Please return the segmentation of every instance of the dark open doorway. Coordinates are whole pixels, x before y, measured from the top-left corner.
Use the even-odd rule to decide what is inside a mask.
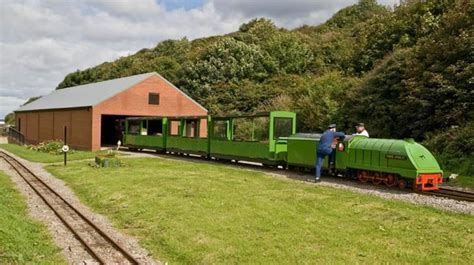
[[[110,145],[116,146],[118,141],[121,140],[122,142],[122,133],[124,129],[124,120],[129,116],[111,115],[102,115],[101,122],[101,146],[112,146]]]

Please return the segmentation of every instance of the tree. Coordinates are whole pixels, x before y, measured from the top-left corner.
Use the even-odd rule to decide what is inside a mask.
[[[211,88],[214,84],[225,82],[236,83],[242,80],[247,79],[257,81],[263,81],[275,68],[275,64],[268,55],[257,46],[252,44],[249,45],[231,38],[226,38],[210,46],[204,54],[187,67],[185,75],[185,86],[191,94],[198,98],[204,98],[208,96],[212,93]]]
[[[353,101],[357,100],[360,104],[354,104],[354,117],[361,119],[370,119],[376,135],[384,137],[412,137],[422,141],[427,132],[464,124],[471,120],[474,116],[474,97],[472,93],[472,76],[474,76],[474,58],[472,50],[474,43],[474,27],[472,18],[474,13],[472,5],[465,6],[460,5],[441,16],[438,29],[428,36],[421,38],[413,48],[397,49],[393,54],[388,56],[368,75],[360,88],[355,91]]]
[[[307,71],[313,59],[313,55],[308,46],[299,40],[297,35],[293,33],[281,33],[279,34],[275,34],[264,46],[264,48],[269,55],[274,59],[276,66],[281,73],[296,74],[301,74]]]
[[[4,117],[5,124],[10,125],[15,125],[15,121],[16,121],[15,117],[15,113],[13,112],[9,113]]]

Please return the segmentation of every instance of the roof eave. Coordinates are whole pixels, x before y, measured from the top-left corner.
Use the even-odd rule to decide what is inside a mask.
[[[15,113],[20,112],[29,112],[44,111],[61,110],[81,109],[86,108],[90,108],[94,106],[90,105],[87,105],[89,106],[78,106],[72,107],[56,108],[32,109],[22,110],[20,109],[12,111]]]

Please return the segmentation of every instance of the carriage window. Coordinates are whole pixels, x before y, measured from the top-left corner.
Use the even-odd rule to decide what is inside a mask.
[[[200,138],[207,138],[208,134],[207,127],[207,120],[208,119],[204,118],[197,121],[199,124],[199,130],[198,134]]]
[[[234,119],[234,128],[233,140],[236,141],[254,141],[254,142],[258,141],[260,142],[268,140],[268,117],[253,117],[249,118],[238,118]]]
[[[274,121],[274,139],[276,139],[280,137],[287,137],[291,135],[292,133],[292,127],[293,121],[292,123],[292,118],[275,118]]]
[[[149,104],[154,105],[159,105],[160,103],[160,94],[158,93],[149,93]]]
[[[213,133],[213,137],[217,139],[227,139],[227,125],[228,121],[226,120],[216,120],[215,122],[214,120]]]
[[[143,120],[142,122],[142,126],[140,134],[143,135],[147,135],[147,132],[148,124],[147,120]]]
[[[128,134],[134,135],[138,135],[140,130],[140,122],[142,121],[136,120],[129,120],[128,123]]]
[[[236,118],[235,120],[234,118],[233,139],[235,141],[253,141],[253,134],[254,128],[253,119],[251,118]]]
[[[198,132],[197,120],[190,120],[186,121],[186,128],[185,126],[186,133],[186,137],[198,137],[199,133]]]
[[[181,125],[179,120],[171,120],[169,124],[169,135],[174,136],[178,136],[181,134],[179,133],[181,130]]]
[[[255,127],[254,134],[254,139],[257,141],[263,142],[267,142],[269,139],[269,117],[256,117],[254,120],[254,129]]]
[[[148,135],[162,135],[163,131],[162,120],[148,120]]]

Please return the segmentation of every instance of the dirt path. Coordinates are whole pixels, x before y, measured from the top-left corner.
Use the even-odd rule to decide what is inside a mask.
[[[0,159],[0,169],[10,176],[12,180],[20,191],[26,198],[28,206],[28,211],[31,217],[40,221],[46,224],[51,234],[56,245],[61,248],[65,260],[70,264],[97,264],[87,252],[81,244],[48,207],[40,198],[16,172],[11,167],[11,166],[2,159]],[[40,177],[73,205],[79,209],[82,213],[93,221],[102,229],[137,258],[142,264],[161,264],[158,262],[154,261],[149,253],[140,247],[137,240],[118,231],[112,227],[111,223],[107,218],[92,211],[86,206],[82,204],[70,188],[66,186],[64,182],[52,176],[43,168],[43,164],[39,163],[30,162],[13,155],[14,154],[1,150],[13,156]]]

